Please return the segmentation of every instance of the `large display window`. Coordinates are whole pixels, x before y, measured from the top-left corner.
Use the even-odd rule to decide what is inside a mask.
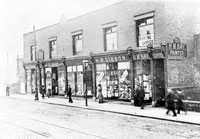
[[[83,66],[82,65],[78,65],[76,66],[68,66],[68,84],[71,86],[72,90],[72,95],[77,96],[82,96],[84,95],[83,90],[83,73],[82,75],[83,70]]]
[[[64,94],[65,88],[65,80],[66,82],[65,75],[65,67],[64,66],[60,66],[59,69],[58,76],[59,90],[59,94]]]
[[[140,61],[135,61],[134,65],[136,66],[134,68],[135,72],[134,70],[135,74],[135,87],[138,86],[143,86],[145,91],[145,100],[149,100],[152,96],[151,89],[151,83],[150,68],[150,60],[142,60]]]
[[[97,85],[100,84],[102,85],[102,92],[104,97],[111,98],[130,99],[130,79],[129,75],[130,67],[130,63],[128,62],[118,62],[114,63],[98,64],[96,64],[96,81]]]

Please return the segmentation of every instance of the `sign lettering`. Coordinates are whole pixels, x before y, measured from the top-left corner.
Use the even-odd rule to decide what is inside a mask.
[[[103,62],[107,63],[112,62],[117,62],[128,61],[128,57],[124,55],[125,56],[121,55],[123,56],[112,56],[108,57],[107,55],[107,57],[95,58],[95,62],[98,63],[105,63]]]
[[[176,36],[176,40],[173,41],[173,43],[167,43],[167,49],[168,59],[175,59],[179,60],[184,59],[187,57],[187,45],[180,42],[180,41]]]

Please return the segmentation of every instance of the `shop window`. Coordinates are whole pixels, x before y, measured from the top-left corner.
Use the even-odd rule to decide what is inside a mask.
[[[118,68],[118,63],[108,63],[107,66],[107,70],[117,70]]]
[[[77,71],[80,72],[84,71],[83,70],[83,66],[82,65],[78,65],[77,67]]]
[[[57,44],[56,40],[51,40],[53,41],[49,41],[50,57],[50,59],[55,58],[57,58]]]
[[[77,55],[79,51],[80,53],[82,50],[82,34],[77,34],[79,35],[73,35],[73,55]]]
[[[96,69],[97,71],[106,70],[106,64],[96,64]]]
[[[30,45],[30,50],[31,52],[30,51],[31,55],[31,61],[35,61],[35,46],[33,45],[31,47]]]
[[[154,21],[153,17],[148,17],[150,18],[147,18],[136,20],[137,34],[137,39],[138,47],[142,48],[146,48],[148,44],[151,44],[149,43],[153,44],[154,42]]]
[[[118,65],[118,70],[126,69],[130,69],[130,62],[119,62]]]
[[[110,27],[104,28],[104,36],[105,48],[104,46],[105,51],[114,50],[118,49],[117,48],[117,27],[115,26]]]
[[[68,72],[72,72],[72,66],[68,66],[67,69]]]

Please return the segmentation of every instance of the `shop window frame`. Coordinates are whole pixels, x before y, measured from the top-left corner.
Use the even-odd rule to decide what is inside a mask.
[[[118,42],[117,29],[117,25],[112,25],[114,26],[111,26],[103,28],[104,38],[104,51],[108,51],[117,50],[118,48]],[[112,48],[108,47],[108,41],[112,41],[113,42],[115,42],[114,45],[116,44],[117,45]],[[108,39],[108,35],[113,35],[116,34],[114,39],[114,37],[112,38],[111,36],[112,40],[109,39],[109,40]]]
[[[139,44],[140,39],[138,38],[142,37],[146,37],[150,40],[147,40],[147,43],[151,43],[153,44],[155,40],[155,20],[154,11],[148,13],[135,16],[136,32],[137,47],[140,48],[146,48],[147,46],[147,44],[143,45],[143,46]],[[144,35],[140,35],[140,29],[143,27],[149,27],[147,26],[152,26],[152,32],[149,31],[151,30],[146,30],[146,34]],[[152,20],[151,22],[147,22],[151,20]],[[149,35],[150,34],[152,35]]]
[[[73,48],[73,55],[77,55],[79,53],[83,51],[83,34],[81,33],[73,35],[72,34]]]
[[[54,40],[49,41],[49,57],[50,59],[55,58],[57,58],[57,40],[56,39]],[[52,47],[55,46],[55,48]],[[54,51],[54,49],[55,49],[55,50]]]

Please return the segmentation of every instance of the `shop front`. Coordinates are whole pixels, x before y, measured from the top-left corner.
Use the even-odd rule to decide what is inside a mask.
[[[60,73],[59,66],[59,61],[49,61],[47,62],[48,61],[44,62],[44,67],[39,70],[43,71],[40,77],[41,83],[40,82],[40,87],[43,86],[45,86],[46,91],[46,95],[48,93],[48,89],[50,89],[51,92],[50,92],[52,96],[60,94],[59,93],[59,71]]]
[[[66,59],[67,71],[67,83],[72,89],[72,94],[73,96],[82,97],[86,94],[84,92],[85,90],[84,83],[88,82],[87,83],[87,95],[89,96],[93,96],[92,85],[93,84],[92,79],[92,72],[91,65],[88,66],[87,69],[84,69],[83,66],[83,60],[86,58],[78,58],[74,59]],[[87,76],[88,79],[84,81],[84,76]]]
[[[95,63],[96,67],[95,73],[96,77],[96,85],[101,84],[102,86],[102,92],[104,97],[107,98],[125,99],[128,100],[131,98],[131,93],[130,73],[130,64],[129,59],[126,53],[124,53],[117,55],[117,54],[102,56],[94,56]]]
[[[133,52],[133,69],[135,86],[140,85],[138,86],[143,86],[145,91],[145,100],[150,101],[159,99],[163,99],[165,95],[165,64],[163,54],[162,54],[160,49],[156,49],[152,51],[152,55],[151,57],[147,51]]]
[[[143,86],[145,91],[145,100],[151,101],[152,99],[163,98],[165,94],[165,80],[164,57],[159,48],[158,50],[154,49],[152,54],[152,58],[149,57],[149,53],[146,51],[133,51],[130,57],[127,52],[118,53],[118,54],[97,55],[93,55],[95,66],[95,71],[96,85],[101,84],[102,86],[102,91],[104,98],[111,98],[121,100],[126,100],[130,101],[133,97],[133,93],[134,93],[133,89],[138,85]]]
[[[35,87],[35,63],[28,63],[24,65],[25,75],[25,91],[30,94],[34,93]]]

